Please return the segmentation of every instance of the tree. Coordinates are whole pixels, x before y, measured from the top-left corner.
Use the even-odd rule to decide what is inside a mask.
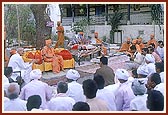
[[[31,38],[35,38],[35,25],[33,17],[32,19],[32,15],[33,15],[31,10],[29,6],[29,4],[19,4],[17,5],[18,9],[18,16],[17,13],[16,4],[5,4],[4,7],[4,19],[6,20],[4,20],[7,32],[7,37],[6,39],[12,43],[13,41],[13,39],[17,39],[18,35],[18,24],[17,19],[19,19],[20,30],[20,34],[21,40],[25,41],[29,41],[28,42],[27,46],[28,45],[32,44],[33,39]]]
[[[161,19],[160,21],[161,17],[162,9],[160,4],[152,4],[151,7],[151,13],[152,19],[154,22],[154,24],[157,24],[161,30],[160,23],[161,25]]]
[[[119,24],[120,26],[120,21],[123,17],[124,16],[123,13],[119,12],[115,12],[113,15],[109,15],[110,25],[111,25],[110,38],[110,43],[113,43],[114,41],[114,33],[118,28]]]
[[[51,21],[50,17],[46,14],[45,9],[46,11],[47,4],[31,4],[30,7],[31,11],[32,10],[36,23],[36,43],[35,41],[36,45],[36,49],[41,49],[45,44],[45,39],[49,38],[50,36],[51,38],[51,33],[52,29],[51,27],[47,27],[46,24],[49,21]]]

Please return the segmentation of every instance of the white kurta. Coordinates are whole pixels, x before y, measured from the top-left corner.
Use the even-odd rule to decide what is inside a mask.
[[[59,93],[57,96],[52,98],[48,103],[48,109],[52,111],[72,111],[73,105],[75,104],[75,100],[73,98],[69,97],[65,94],[63,93]]]
[[[66,92],[67,96],[68,96],[74,99],[75,101],[76,102],[81,101],[85,102],[86,101],[85,94],[84,96],[82,85],[76,82],[76,81],[72,81],[74,82],[68,83],[68,91]]]
[[[164,46],[162,49],[159,45],[157,48],[157,52],[158,51],[160,57],[161,57],[162,60],[164,60]]]
[[[7,77],[4,75],[3,78],[3,82],[4,90],[6,91],[7,90],[9,85],[9,81]]]
[[[134,61],[126,62],[127,69],[129,69],[138,68],[142,63],[144,59],[144,56],[140,53],[139,52],[135,52],[134,54],[135,58]]]
[[[139,95],[135,96],[135,97],[130,103],[130,110],[143,111],[149,111],[147,108],[146,102],[147,100],[147,94],[143,94],[145,95]]]
[[[18,98],[17,99],[6,101],[4,104],[4,111],[26,111],[27,110],[26,105],[27,102]]]
[[[116,111],[115,97],[114,93],[109,91],[108,89],[99,89],[96,94],[96,97],[101,99],[105,101],[108,105],[110,111]]]
[[[8,66],[8,67],[12,67],[13,71],[21,71],[21,76],[24,80],[26,84],[27,83],[30,81],[30,77],[29,76],[32,69],[32,63],[28,64],[30,63],[25,63],[23,59],[22,60],[22,56],[21,56],[17,53],[13,55],[12,55],[9,61]],[[13,76],[15,76],[14,74]]]
[[[163,95],[164,97],[164,86],[165,88],[164,83],[161,83],[159,84],[154,87],[154,90],[156,90],[160,91]]]
[[[52,91],[50,87],[48,86],[49,85],[41,81],[34,79],[36,80],[33,80],[26,85],[21,89],[20,98],[24,100],[25,100],[29,99],[27,98],[33,95],[39,95],[41,97],[42,101],[42,103],[40,107],[43,109],[46,109],[47,108],[46,103],[46,102],[50,100],[52,96]]]

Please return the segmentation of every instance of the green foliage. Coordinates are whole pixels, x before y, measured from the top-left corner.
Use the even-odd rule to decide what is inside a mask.
[[[112,15],[109,15],[110,25],[111,25],[110,38],[110,43],[113,43],[114,41],[114,33],[116,29],[117,31],[119,24],[120,26],[120,20],[122,20],[124,15],[124,14],[120,12],[116,12]]]
[[[152,20],[157,21],[161,20],[160,19],[160,15],[162,12],[161,5],[159,4],[154,4],[152,5],[151,6],[151,12]]]
[[[35,22],[30,9],[29,4],[18,4],[17,7],[16,6],[16,4],[5,4],[4,7],[4,19],[5,25],[7,29],[7,39],[11,41],[15,38],[18,38],[18,23],[17,19],[19,19],[20,34],[21,40],[27,41],[29,43],[27,44],[32,44],[35,39]],[[17,10],[16,8],[18,8],[18,16],[17,14]]]
[[[78,23],[77,21],[71,29],[72,31],[77,32],[86,32],[87,26],[91,23],[92,23],[93,20],[91,18],[88,22],[87,18],[82,18]]]
[[[119,12],[115,12],[113,15],[109,15],[110,22],[111,28],[112,31],[117,30],[119,25],[120,25],[120,21],[123,17],[124,16],[123,13]]]
[[[103,37],[102,41],[105,42],[106,42],[107,38],[108,37],[104,36]]]

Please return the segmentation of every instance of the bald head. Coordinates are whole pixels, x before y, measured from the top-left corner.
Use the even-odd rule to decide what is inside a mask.
[[[132,39],[128,37],[126,41],[128,45],[129,43],[130,45],[131,40]]]
[[[150,36],[151,39],[154,39],[154,36],[156,35],[152,34]]]

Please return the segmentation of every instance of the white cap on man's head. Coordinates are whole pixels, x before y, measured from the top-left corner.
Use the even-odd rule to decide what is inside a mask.
[[[115,73],[116,78],[124,80],[128,80],[129,76],[128,70],[127,72],[125,69],[117,69]]]
[[[146,93],[147,89],[145,85],[145,81],[141,79],[135,79],[133,82],[131,87],[135,95],[141,95]]]
[[[35,69],[31,71],[30,74],[30,79],[40,79],[42,77],[42,73],[40,69]]]
[[[80,74],[78,73],[79,72],[73,69],[72,69],[68,70],[68,71],[66,75],[66,78],[74,80],[78,80],[76,79],[80,78]]]
[[[155,59],[153,55],[151,54],[146,54],[145,59],[150,62],[153,63],[155,63]]]
[[[149,72],[148,71],[145,67],[141,66],[142,67],[138,67],[137,72],[137,74],[145,75],[149,75]]]

